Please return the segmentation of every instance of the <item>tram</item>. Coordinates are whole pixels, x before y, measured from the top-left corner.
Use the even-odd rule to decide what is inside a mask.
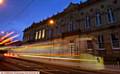
[[[70,43],[67,43],[59,40],[47,42],[41,43],[31,44],[25,45],[9,48],[10,49],[6,55],[9,56],[13,57],[18,56],[16,57],[23,56],[35,56],[39,57],[40,56],[49,57],[55,59],[53,58],[57,58],[61,59],[62,58],[71,60],[75,59],[73,60],[79,60],[79,63],[81,63],[85,65],[86,67],[86,65],[90,67],[88,68],[93,68],[93,66],[96,66],[96,68],[100,67],[102,70],[104,67],[104,63],[103,58],[97,55],[96,50],[97,48],[93,39],[89,38],[83,38],[85,37],[78,39],[74,42],[71,41]]]

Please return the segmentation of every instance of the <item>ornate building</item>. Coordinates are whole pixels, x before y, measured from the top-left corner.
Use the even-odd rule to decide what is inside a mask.
[[[34,23],[29,27],[24,30],[24,39],[23,37],[24,42],[37,42],[41,43],[44,42],[48,42],[48,43],[52,41],[53,44],[61,44],[61,46],[65,46],[63,47],[68,49],[62,49],[61,53],[70,52],[74,54],[80,54],[82,48],[82,46],[84,46],[84,42],[83,45],[82,45],[79,44],[79,38],[84,37],[91,37],[95,38],[95,45],[97,48],[97,54],[101,56],[109,56],[115,57],[120,56],[120,0],[87,0],[89,1],[80,4],[76,4],[72,3],[62,12],[55,15],[49,18],[38,23]],[[85,47],[88,49],[89,52],[89,48],[92,48],[92,45],[89,44],[91,42],[89,41],[88,40],[88,46]],[[54,20],[54,25],[50,25],[49,20],[52,20],[50,19]],[[68,46],[72,44],[72,47],[70,46],[71,47]],[[90,51],[92,51],[91,49]],[[70,49],[72,50],[69,50]]]

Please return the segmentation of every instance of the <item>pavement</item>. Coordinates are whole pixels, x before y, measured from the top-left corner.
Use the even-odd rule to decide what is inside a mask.
[[[1,65],[0,70],[3,71],[8,71],[6,72],[11,71],[19,71],[17,72],[22,71],[39,71],[40,73],[41,74],[102,74],[97,72],[82,71],[84,70],[75,69],[67,67],[66,67],[55,65],[44,63],[37,62],[29,60],[22,59],[16,58],[9,58],[5,57],[7,58],[2,62],[0,62]],[[9,73],[4,73],[7,74]],[[32,74],[34,73],[29,73]]]
[[[105,65],[105,70],[111,71],[120,72],[120,65]]]
[[[105,65],[105,68],[101,70],[97,70],[91,71],[87,70],[83,70],[79,67],[79,63],[73,62],[73,63],[69,61],[63,61],[63,59],[60,60],[56,59],[58,60],[49,59],[46,57],[33,57],[35,58],[31,57],[20,57],[16,58],[10,59],[5,60],[5,62],[2,62],[5,64],[1,64],[6,66],[1,66],[4,68],[0,68],[1,70],[5,70],[6,72],[6,68],[9,72],[9,70],[12,71],[10,70],[19,71],[23,70],[26,71],[33,71],[31,70],[40,71],[44,73],[42,74],[120,74],[120,69],[118,65]],[[91,68],[95,67],[93,64]],[[83,64],[85,65],[83,66],[89,66],[87,65]]]
[[[23,56],[19,57],[19,58],[23,59],[36,61],[41,62],[53,64],[58,65],[65,66],[78,69],[89,70],[99,70],[104,69],[104,65],[102,64],[96,63],[96,61],[92,62],[86,61],[88,62],[82,62],[84,61],[80,62],[80,60],[78,63],[78,61],[74,59],[62,58],[46,57],[40,56]],[[90,59],[90,61],[91,61],[91,60]]]
[[[79,65],[79,63],[73,62],[75,63],[67,61],[61,61],[64,59],[60,60],[57,60],[49,59],[45,57],[39,57],[41,56],[37,57],[33,57],[35,58],[28,57],[24,57],[24,59],[32,60],[36,61],[40,61],[46,63],[57,64],[67,66],[76,68],[80,68]],[[120,65],[105,65],[105,69],[104,67],[103,72],[105,71],[109,72],[109,71],[114,73],[115,72],[120,73]],[[90,70],[91,64],[89,68],[88,65],[87,65],[83,63],[82,64],[84,67],[85,68],[87,69],[87,66]],[[93,67],[92,68],[96,66],[92,65]],[[22,58],[23,58],[23,57],[22,56]]]

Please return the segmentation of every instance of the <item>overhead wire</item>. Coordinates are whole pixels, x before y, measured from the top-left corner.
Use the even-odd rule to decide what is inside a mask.
[[[34,3],[35,0],[30,0],[25,7],[14,16],[11,18],[12,19],[8,21],[7,24],[14,24],[10,21],[14,21],[16,18],[21,16],[27,9],[32,3]],[[28,0],[26,0],[26,1],[27,1]]]
[[[18,12],[16,12],[18,13],[14,15],[16,16],[11,17],[8,21],[7,20],[5,25],[9,25],[7,24],[12,25],[17,25],[13,23],[15,22],[12,21],[16,20],[16,18],[20,17],[27,9],[28,8],[32,5],[32,2],[33,4],[35,0],[29,0],[30,1],[25,5],[26,6],[22,8],[24,9],[22,9]],[[27,0],[25,0],[27,1],[29,1]]]

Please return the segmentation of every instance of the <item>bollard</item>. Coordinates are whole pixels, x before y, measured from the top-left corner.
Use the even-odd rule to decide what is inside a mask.
[[[120,62],[118,60],[117,63],[117,68],[120,68]]]
[[[117,68],[120,68],[120,58],[118,57],[116,58]]]

